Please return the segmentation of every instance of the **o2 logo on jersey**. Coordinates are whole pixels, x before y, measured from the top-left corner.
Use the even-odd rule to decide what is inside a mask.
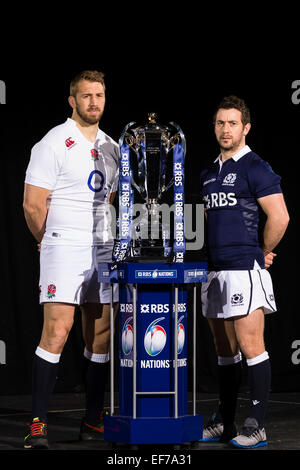
[[[133,347],[133,328],[129,323],[133,318],[131,315],[125,322],[123,326],[122,333],[122,349],[124,354],[127,355],[132,351]]]
[[[184,316],[181,316],[178,321],[177,325],[178,337],[177,352],[179,355],[182,351],[184,346],[185,340],[185,332],[184,325],[181,323],[180,323]]]
[[[144,342],[144,346],[147,353],[151,356],[155,356],[159,354],[163,350],[165,346],[167,337],[166,332],[162,326],[157,324],[160,321],[165,319],[165,317],[161,317],[151,322],[147,329],[145,333]]]
[[[102,172],[98,170],[94,170],[90,173],[87,184],[90,190],[94,192],[99,192],[103,189],[104,183],[104,176]]]

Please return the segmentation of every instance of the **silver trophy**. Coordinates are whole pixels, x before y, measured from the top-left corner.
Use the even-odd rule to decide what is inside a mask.
[[[180,127],[172,121],[167,125],[163,125],[158,122],[157,113],[148,113],[148,123],[142,126],[136,126],[135,122],[129,123],[124,129],[119,141],[121,156],[119,202],[120,215],[119,220],[121,233],[119,237],[122,247],[126,246],[126,257],[124,248],[122,259],[128,261],[151,261],[156,260],[169,262],[174,261],[183,261],[184,243],[182,243],[183,235],[184,179],[185,137]],[[130,202],[130,208],[123,205],[126,199],[127,194]],[[128,174],[130,179],[130,189],[128,193]],[[123,235],[126,231],[126,241]],[[127,183],[124,181],[127,174]],[[123,225],[126,223],[125,231]]]

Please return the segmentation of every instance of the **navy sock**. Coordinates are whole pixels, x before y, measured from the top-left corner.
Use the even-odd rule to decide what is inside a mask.
[[[222,421],[224,425],[229,425],[234,423],[237,402],[238,392],[240,386],[242,374],[242,363],[240,359],[238,362],[230,363],[226,364],[226,360],[230,361],[234,358],[225,358],[224,364],[220,365],[220,361],[222,363],[223,358],[219,358],[218,372],[219,376],[219,392],[220,400],[219,405],[218,416]]]
[[[32,371],[32,419],[38,417],[43,420],[46,420],[47,416],[48,406],[49,400],[54,388],[57,376],[59,362],[50,362],[43,358],[35,354],[33,362]]]
[[[103,410],[104,404],[104,397],[106,386],[109,368],[109,362],[96,362],[88,360],[86,371],[85,383],[86,391],[86,422],[90,424],[99,424],[100,415]]]
[[[256,419],[258,423],[260,428],[264,428],[264,422],[267,409],[270,389],[271,383],[271,368],[270,361],[268,357],[268,353],[264,353],[256,358],[247,360],[248,368],[248,382],[250,390],[250,394],[252,403],[251,417]],[[260,362],[257,362],[258,358],[264,359]]]

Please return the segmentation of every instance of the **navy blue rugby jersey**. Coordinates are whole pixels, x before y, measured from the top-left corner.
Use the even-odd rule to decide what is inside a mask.
[[[282,192],[280,185],[281,177],[274,172],[269,164],[263,160],[246,145],[235,156],[222,163],[218,157],[211,166],[201,172],[201,192],[203,201],[207,214],[207,224],[206,245],[208,257],[209,269],[214,270],[234,270],[253,269],[256,260],[260,267],[264,268],[264,256],[258,240],[259,206],[257,199],[268,195]]]

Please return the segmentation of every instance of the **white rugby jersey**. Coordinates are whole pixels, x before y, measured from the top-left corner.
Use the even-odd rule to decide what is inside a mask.
[[[42,243],[52,245],[69,245],[90,246],[109,243],[113,242],[113,235],[111,229],[111,217],[108,200],[109,193],[114,192],[118,189],[119,148],[116,142],[99,129],[94,143],[87,140],[77,127],[73,119],[68,118],[66,122],[53,128],[32,148],[31,155],[26,174],[25,183],[51,190],[47,203],[48,212],[45,232]]]

